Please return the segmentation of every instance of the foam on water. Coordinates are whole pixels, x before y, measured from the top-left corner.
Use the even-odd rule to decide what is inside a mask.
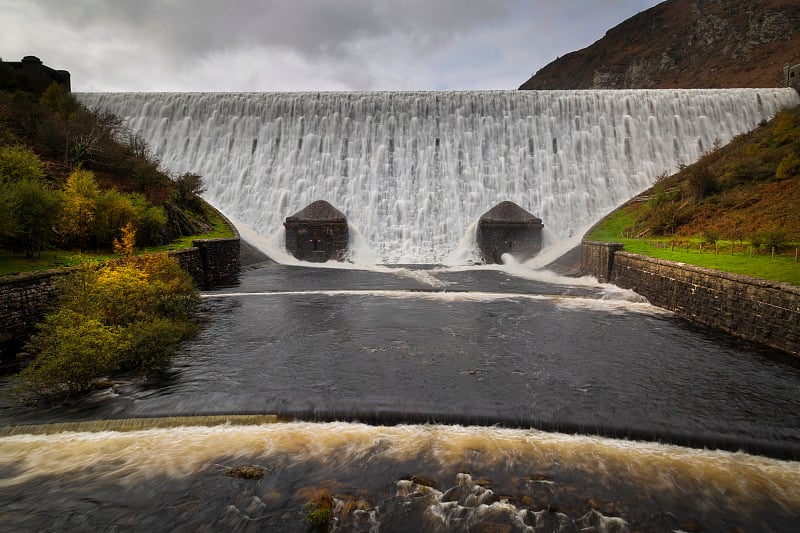
[[[117,476],[127,484],[166,473],[174,477],[186,477],[235,451],[236,456],[262,459],[287,453],[296,461],[335,462],[342,468],[366,466],[360,463],[366,453],[397,461],[405,461],[425,454],[441,466],[458,462],[478,449],[487,466],[508,460],[521,465],[526,461],[541,463],[540,468],[561,463],[588,475],[604,477],[624,469],[628,482],[649,487],[655,482],[671,488],[693,480],[714,484],[730,498],[744,505],[763,498],[774,498],[789,507],[800,509],[800,494],[795,490],[800,482],[800,463],[731,452],[693,449],[664,444],[544,432],[531,429],[423,425],[373,426],[355,423],[265,422],[252,416],[254,425],[237,425],[235,416],[230,424],[206,426],[201,416],[193,426],[191,418],[183,418],[176,427],[162,427],[167,419],[154,419],[154,429],[148,429],[147,419],[138,420],[140,429],[130,429],[130,421],[97,421],[95,431],[89,430],[89,423],[82,423],[81,432],[58,426],[53,434],[34,432],[0,436],[0,466],[9,469],[0,486],[9,487],[22,483],[44,471],[50,476]],[[472,480],[464,478],[462,482],[470,486]]]
[[[654,315],[670,314],[668,311],[650,305],[646,299],[632,291],[619,289],[609,285],[607,290],[598,298],[567,296],[561,296],[508,292],[458,291],[381,290],[312,290],[290,291],[234,292],[216,292],[202,295],[208,299],[219,299],[248,297],[325,296],[333,298],[352,297],[366,297],[411,300],[425,300],[443,302],[486,302],[502,300],[526,300],[549,301],[565,309],[586,309],[613,313],[626,312],[636,312]],[[444,282],[435,279],[431,282],[423,278],[416,278],[434,285]],[[418,274],[425,271],[408,270],[409,274]]]

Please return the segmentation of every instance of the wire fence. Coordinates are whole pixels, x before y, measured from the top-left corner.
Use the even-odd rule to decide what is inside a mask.
[[[760,258],[767,257],[773,259],[780,257],[793,258],[795,262],[800,262],[800,245],[781,247],[773,246],[769,247],[752,245],[747,243],[723,242],[710,243],[681,240],[661,241],[647,240],[645,241],[650,247],[679,252],[735,256],[744,257],[756,257]]]

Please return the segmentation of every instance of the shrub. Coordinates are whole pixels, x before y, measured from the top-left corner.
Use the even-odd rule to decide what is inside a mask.
[[[665,235],[674,233],[676,227],[680,225],[684,219],[684,215],[679,204],[673,200],[655,205],[645,212],[643,216],[637,220],[637,225],[641,225],[647,228],[652,235]]]
[[[65,277],[60,283],[61,295],[54,311],[46,316],[27,346],[27,350],[35,356],[31,364],[15,377],[12,392],[20,401],[54,400],[88,390],[96,378],[122,371],[150,371],[163,368],[177,344],[197,331],[197,324],[192,318],[200,299],[190,277],[172,259],[162,254],[117,260],[104,265],[87,265]]]
[[[800,158],[793,150],[783,158],[778,165],[774,176],[779,180],[785,179],[800,175]]]
[[[126,337],[120,327],[106,325],[96,318],[88,318],[71,309],[62,309],[48,316],[40,326],[40,333],[29,342],[28,349],[36,352],[36,359],[17,376],[13,392],[29,400],[44,400],[68,396],[88,389],[94,378],[114,372],[117,368],[116,353],[125,352]]]
[[[202,176],[191,173],[186,173],[175,179],[177,190],[177,198],[179,205],[196,209],[200,208],[198,198],[205,190]]]
[[[321,531],[329,531],[333,523],[334,515],[333,511],[334,503],[333,497],[325,490],[319,490],[305,506],[305,511],[304,522],[314,529]]]
[[[774,124],[771,134],[771,146],[775,148],[789,143],[796,139],[800,136],[800,129],[796,123],[795,116],[790,110],[782,110],[775,115]]]
[[[2,146],[0,149],[0,183],[11,183],[23,180],[36,181],[41,181],[44,177],[43,164],[37,155],[30,150],[22,146]]]
[[[704,156],[694,166],[687,168],[687,175],[685,185],[687,197],[694,200],[701,200],[716,190],[716,180],[706,156]]]
[[[176,345],[196,332],[198,327],[192,322],[185,320],[177,320],[161,317],[131,323],[125,330],[126,337],[125,342],[126,349],[121,351],[117,362],[120,370],[153,371],[160,370],[167,364]]]
[[[773,248],[777,251],[781,251],[788,243],[788,236],[786,230],[780,227],[775,227],[762,231],[758,235],[757,240],[769,250]]]
[[[720,240],[720,235],[714,230],[709,228],[703,229],[702,236],[703,242],[713,246]]]

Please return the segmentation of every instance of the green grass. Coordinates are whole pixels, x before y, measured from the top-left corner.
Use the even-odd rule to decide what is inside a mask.
[[[16,274],[26,272],[32,272],[76,266],[87,262],[107,260],[115,256],[108,252],[85,252],[62,250],[52,250],[42,251],[40,255],[31,259],[27,259],[21,254],[16,254],[0,249],[0,275]]]
[[[234,232],[223,218],[214,210],[204,203],[207,220],[211,223],[212,227],[210,231],[206,233],[182,237],[168,244],[156,247],[149,247],[146,251],[155,253],[183,249],[192,247],[192,240],[205,239],[228,238],[234,237]]]
[[[800,263],[795,261],[796,244],[783,254],[773,255],[762,250],[751,255],[751,247],[746,243],[723,241],[717,242],[717,254],[712,246],[705,243],[701,254],[700,249],[701,239],[677,239],[673,250],[672,239],[668,237],[645,239],[622,237],[626,229],[632,226],[636,215],[621,209],[611,214],[587,235],[587,240],[609,242],[618,242],[624,244],[624,251],[702,267],[764,279],[800,285]],[[733,243],[734,253],[729,253]]]
[[[42,251],[40,255],[32,259],[27,259],[21,254],[17,254],[4,250],[0,250],[0,275],[6,275],[76,266],[87,262],[108,260],[116,257],[113,253],[106,251],[88,251],[52,250]],[[183,249],[192,247],[192,241],[199,239],[229,238],[234,236],[233,231],[219,214],[204,203],[207,217],[212,226],[209,232],[195,235],[182,237],[166,245],[145,248],[139,253],[156,253]]]

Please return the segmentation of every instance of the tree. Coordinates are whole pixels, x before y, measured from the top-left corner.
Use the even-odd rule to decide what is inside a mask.
[[[14,183],[7,185],[6,202],[11,215],[6,228],[7,234],[24,249],[27,258],[31,258],[49,244],[55,235],[53,228],[59,219],[62,202],[60,193],[49,188],[42,182],[25,179]]]
[[[712,171],[709,158],[710,154],[706,154],[696,163],[692,166],[688,168],[687,177],[685,184],[687,196],[693,200],[698,201],[715,191],[716,185],[716,177]]]
[[[137,220],[137,211],[129,194],[124,194],[112,189],[100,191],[96,204],[96,208],[91,233],[94,244],[100,247],[111,246],[113,242],[121,236],[121,229]]]
[[[134,223],[137,235],[137,244],[144,246],[161,244],[161,237],[162,231],[167,222],[167,216],[165,210],[161,207],[153,205],[141,194],[133,193],[128,195],[133,206],[135,214]]]
[[[74,96],[70,93],[60,84],[53,82],[42,94],[40,100],[40,104],[65,119],[69,118],[81,108],[80,104]]]
[[[114,239],[113,244],[113,249],[114,253],[126,256],[132,256],[135,250],[135,243],[136,233],[132,224],[129,221],[122,229],[122,235],[120,239]]]
[[[79,168],[71,173],[64,188],[63,230],[66,239],[75,241],[81,249],[85,248],[95,219],[99,189],[95,181],[94,173]]]

